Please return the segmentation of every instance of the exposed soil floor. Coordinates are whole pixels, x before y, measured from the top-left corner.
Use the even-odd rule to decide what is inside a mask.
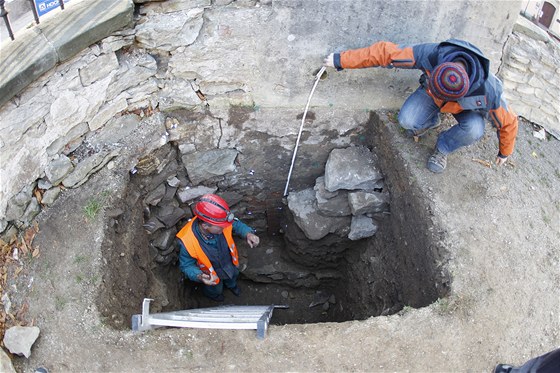
[[[385,165],[400,175],[398,188],[408,188],[426,204],[426,211],[446,253],[444,267],[451,276],[450,295],[422,308],[405,307],[398,314],[355,321],[305,324],[271,325],[265,340],[257,340],[254,331],[231,331],[169,328],[140,333],[111,327],[114,323],[101,317],[95,301],[104,279],[103,271],[107,264],[102,252],[105,228],[104,212],[94,219],[84,218],[83,207],[91,197],[103,190],[113,190],[113,199],[123,194],[124,182],[114,170],[104,169],[78,190],[67,190],[54,206],[39,216],[39,231],[34,242],[41,254],[27,262],[16,283],[19,299],[13,298],[14,308],[28,302],[27,318],[42,329],[29,359],[14,357],[13,362],[19,372],[33,372],[36,367],[44,366],[53,372],[267,371],[468,372],[490,372],[497,362],[517,364],[558,347],[560,342],[560,147],[557,140],[539,140],[532,136],[532,126],[521,123],[516,152],[505,167],[486,166],[485,162],[493,162],[497,149],[496,135],[489,128],[481,142],[448,157],[448,169],[443,175],[434,175],[424,167],[435,142],[435,132],[416,143],[404,136],[389,113],[373,131],[372,144],[384,158]]]

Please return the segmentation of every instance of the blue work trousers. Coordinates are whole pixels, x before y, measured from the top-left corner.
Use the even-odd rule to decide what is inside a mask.
[[[473,144],[483,136],[485,127],[485,120],[481,113],[467,110],[457,114],[453,114],[458,123],[447,130],[440,133],[436,144],[437,148],[441,153],[446,154],[452,153],[459,148]],[[407,98],[400,111],[398,117],[400,125],[405,129],[412,130],[416,132],[433,126],[438,122],[440,109],[426,91],[423,87],[419,87],[412,95]]]
[[[216,285],[212,286],[207,285],[203,285],[203,294],[208,297],[213,298],[223,293],[223,289],[224,285],[228,288],[235,288],[237,285],[237,279],[240,272],[236,269],[234,276],[230,279],[222,280]]]

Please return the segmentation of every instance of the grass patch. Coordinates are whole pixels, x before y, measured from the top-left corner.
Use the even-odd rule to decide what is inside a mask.
[[[99,193],[95,196],[91,198],[83,209],[84,215],[90,220],[95,218],[104,207],[107,200],[111,194],[111,192],[106,190]]]
[[[435,303],[436,307],[435,309],[438,314],[443,315],[448,315],[454,312],[457,308],[458,307],[457,302],[452,301],[450,298],[446,297],[447,298],[439,298]]]
[[[55,301],[55,309],[58,311],[62,311],[66,305],[67,304],[67,300],[60,296],[56,296]]]
[[[403,307],[401,311],[398,312],[399,315],[403,315],[414,310],[414,308],[410,306],[407,305]]]
[[[543,208],[541,208],[542,216],[543,220],[546,225],[550,225],[551,223],[551,219]]]
[[[74,259],[74,261],[76,264],[80,264],[85,263],[87,258],[85,256],[81,255],[76,255]]]
[[[102,206],[101,202],[94,198],[92,200],[91,198],[83,209],[84,215],[89,219],[94,219],[98,214],[102,208]]]
[[[391,112],[387,115],[390,121],[397,124],[399,123],[398,120],[399,111],[395,111],[397,112]],[[404,132],[404,129],[403,130]]]
[[[99,282],[100,278],[98,275],[94,275],[91,277],[91,281],[93,284],[97,284]]]

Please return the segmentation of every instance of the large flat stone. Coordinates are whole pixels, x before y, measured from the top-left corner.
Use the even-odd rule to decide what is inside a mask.
[[[238,154],[237,150],[233,149],[216,149],[212,150],[190,154],[183,156],[182,160],[185,165],[189,178],[194,185],[196,185],[215,176],[221,176],[226,174],[235,170],[235,160]]]
[[[359,189],[372,190],[379,186],[379,182],[383,177],[376,164],[376,156],[365,147],[351,147],[343,149],[334,149],[330,154],[325,167],[325,174],[324,181],[326,190],[332,192],[342,189],[354,190]]]
[[[133,14],[133,4],[131,0],[96,0],[76,3],[75,7],[68,7],[67,11],[64,15],[65,22],[52,18],[52,22],[44,22],[37,26],[54,47],[56,49],[59,61],[64,61],[81,51],[86,47],[110,35],[115,31],[126,26],[131,23]]]
[[[110,35],[115,31],[126,26],[131,23],[133,14],[133,5],[132,0],[91,0],[82,2],[70,3],[68,7],[56,17],[48,17],[38,25],[19,34],[15,41],[3,43],[1,47],[2,55],[0,62],[0,106],[1,106],[58,63],[67,60],[90,45]]]
[[[298,226],[310,240],[318,240],[330,233],[334,233],[343,229],[350,224],[351,217],[336,217],[324,216],[319,213],[316,207],[315,191],[312,187],[301,191],[288,194],[288,206],[294,217],[294,221]]]
[[[54,47],[38,29],[32,29],[23,33],[13,42],[1,45],[0,74],[0,106],[3,105],[15,95],[19,93],[32,82],[39,78],[42,74],[55,66],[58,61],[57,51]]]

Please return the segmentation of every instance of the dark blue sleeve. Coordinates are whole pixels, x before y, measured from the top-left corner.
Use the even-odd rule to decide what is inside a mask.
[[[436,52],[439,44],[435,43],[426,43],[422,44],[412,45],[415,64],[414,68],[431,71],[437,64],[437,56]]]
[[[179,244],[180,250],[179,261],[179,265],[180,269],[191,281],[200,282],[197,278],[198,275],[202,273],[197,264],[196,259],[192,258],[190,254],[187,251],[181,240],[177,240]]]
[[[244,223],[237,219],[234,219],[233,224],[233,233],[237,235],[242,238],[246,238],[247,234],[250,233],[254,233],[254,229],[248,226]]]
[[[341,68],[340,57],[340,53],[335,53],[333,56],[333,63],[335,68],[339,71],[343,70],[342,66]]]

